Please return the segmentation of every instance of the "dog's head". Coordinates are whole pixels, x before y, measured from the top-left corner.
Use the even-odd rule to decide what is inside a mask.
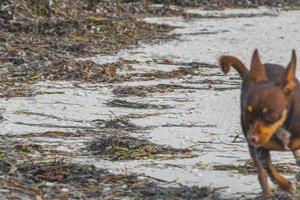
[[[253,54],[249,76],[251,86],[246,97],[246,105],[244,105],[244,114],[245,114],[248,126],[247,139],[250,144],[257,147],[262,146],[267,143],[279,128],[282,127],[287,118],[288,110],[288,106],[291,95],[297,86],[297,82],[295,77],[296,65],[296,53],[293,51],[291,60],[285,72],[282,76],[280,81],[276,82],[268,80],[264,67],[260,60],[257,49]]]

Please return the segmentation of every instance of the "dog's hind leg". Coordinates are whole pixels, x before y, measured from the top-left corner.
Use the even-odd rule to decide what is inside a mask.
[[[300,149],[295,149],[297,150],[293,150],[293,152],[296,162],[297,166],[300,167]],[[300,174],[296,175],[297,179],[299,179],[299,175],[300,175]]]
[[[289,181],[279,173],[277,171],[272,163],[270,152],[269,150],[263,149],[257,149],[258,160],[259,160],[268,174],[272,181],[278,185],[282,190],[287,191],[292,193],[294,191],[294,187],[293,183]]]
[[[293,152],[296,162],[296,163],[300,168],[300,139],[298,138],[295,138],[291,139],[291,141],[289,147]]]
[[[293,150],[293,152],[296,162],[296,163],[300,168],[300,149],[296,149],[298,150]]]

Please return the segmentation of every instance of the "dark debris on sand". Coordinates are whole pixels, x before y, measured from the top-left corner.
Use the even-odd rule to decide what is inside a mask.
[[[110,135],[108,136],[103,136],[90,142],[87,146],[87,150],[94,154],[99,156],[105,159],[114,160],[131,160],[154,159],[169,159],[179,157],[184,157],[186,158],[195,156],[192,153],[191,149],[176,149],[169,146],[162,145],[156,144],[144,139],[141,139],[129,136]]]
[[[0,194],[2,199],[72,199],[122,199],[126,198],[133,199],[190,199],[219,199],[218,189],[205,187],[201,188],[196,186],[190,187],[180,185],[170,186],[169,183],[162,180],[148,178],[142,175],[135,174],[127,175],[119,175],[113,174],[103,169],[99,169],[92,165],[84,165],[57,160],[57,161],[41,163],[25,163],[18,165],[14,174],[6,174],[6,176],[0,178]]]
[[[263,6],[280,7],[284,7],[286,6],[291,7],[295,7],[300,6],[300,1],[298,0],[149,0],[155,3],[170,4],[181,6],[189,6],[193,7],[196,6],[203,7],[207,9],[222,9],[230,7],[235,7],[233,8],[240,7],[245,8]]]
[[[252,160],[250,160],[244,164],[236,165],[214,165],[210,167],[214,170],[223,171],[231,171],[247,175],[248,174],[257,174],[257,170]],[[275,167],[278,172],[285,174],[297,174],[297,167],[295,163],[277,163],[279,164],[275,164]]]
[[[4,176],[0,176],[0,193],[1,199],[7,200],[12,199],[36,199],[40,200],[61,199],[138,199],[157,200],[155,199],[174,200],[229,200],[220,196],[220,194],[225,188],[216,188],[192,186],[192,187],[172,183],[162,180],[148,177],[142,174],[129,174],[125,175],[119,174],[114,174],[104,169],[98,168],[93,165],[86,165],[59,160],[43,162],[32,161],[32,162],[19,163],[14,166],[14,170],[11,170],[11,164],[0,159],[0,163],[1,171]],[[294,196],[284,193],[276,192],[275,199],[282,200],[295,200],[300,197]],[[237,199],[251,200],[248,198],[231,198],[231,200],[239,200]],[[262,200],[261,196],[251,199]]]
[[[173,8],[170,4],[174,4],[182,6],[202,6],[207,7],[216,5],[220,8],[240,5],[239,1],[230,0],[202,1],[187,0],[179,1],[158,1],[129,1],[67,0],[41,0],[37,1],[27,0],[1,0],[0,5],[0,68],[0,88],[1,92],[0,97],[27,96],[35,94],[25,86],[29,84],[45,80],[72,80],[94,82],[108,82],[123,81],[132,78],[119,76],[116,69],[126,67],[126,63],[116,63],[105,65],[100,65],[90,61],[79,61],[77,57],[90,56],[97,54],[109,54],[116,53],[121,49],[134,47],[141,41],[153,41],[157,39],[171,39],[177,36],[168,34],[175,27],[146,23],[141,19],[146,16],[173,16],[196,17],[196,16],[185,14],[182,7]],[[182,68],[171,73],[157,72],[135,75],[142,79],[177,77],[185,73]],[[277,5],[282,4],[296,5],[298,1],[248,1],[247,5],[258,4]],[[163,6],[153,6],[152,3],[159,3]],[[242,1],[243,6],[246,1]]]
[[[129,108],[136,109],[165,109],[172,108],[172,106],[168,105],[158,105],[154,104],[146,103],[130,102],[125,100],[119,99],[115,99],[108,102],[107,105],[113,107]]]
[[[98,54],[113,54],[122,49],[135,47],[140,42],[152,42],[157,39],[172,39],[177,36],[168,34],[174,27],[162,25],[149,24],[140,19],[146,16],[166,16],[205,17],[185,14],[180,7],[175,9],[168,5],[193,6],[202,6],[206,8],[243,7],[254,7],[262,4],[276,6],[299,5],[299,1],[282,1],[278,0],[256,1],[215,0],[202,1],[198,0],[152,0],[148,1],[130,0],[114,1],[84,0],[0,0],[0,97],[29,96],[35,94],[27,85],[39,81],[56,80],[79,81],[97,83],[109,83],[121,81],[182,78],[186,76],[195,76],[201,74],[200,67],[214,67],[199,63],[175,63],[165,60],[162,64],[181,65],[189,65],[169,72],[156,71],[142,74],[137,73],[125,76],[119,75],[117,70],[128,67],[129,63],[124,61],[108,64],[98,64],[94,62],[78,59],[78,57],[91,56]],[[47,162],[41,162],[49,153],[45,146],[28,142],[21,141],[8,143],[1,138],[0,145],[0,199],[143,199],[216,199],[221,199],[217,189],[206,187],[191,187],[180,185],[173,186],[163,180],[153,179],[137,174],[117,175],[92,165],[86,165],[58,160],[50,161],[47,156]],[[112,119],[94,121],[96,127],[107,133],[118,133],[119,135],[102,136],[97,133],[68,133],[56,131],[45,132],[43,136],[55,138],[66,137],[78,137],[84,134],[97,137],[88,143],[79,156],[94,154],[101,159],[116,160],[163,159],[190,158],[194,156],[191,149],[177,149],[163,145],[155,144],[145,139],[138,139],[121,133],[128,131],[142,130],[144,128],[132,123],[127,118],[117,117]],[[113,92],[117,97],[132,96],[146,96],[150,93],[173,91],[177,89],[188,89],[183,86],[174,84],[160,84],[152,86],[125,87],[115,88]],[[118,99],[108,102],[111,106],[141,108],[169,108],[164,105],[141,104]],[[218,166],[218,170],[240,170],[241,166]],[[23,137],[42,137],[40,133],[29,133]],[[288,199],[287,194],[278,194],[278,199]],[[161,3],[163,6],[152,6],[151,3]],[[250,173],[251,167],[246,168]]]
[[[29,93],[19,84],[32,83],[43,80],[74,80],[94,82],[107,82],[118,79],[116,72],[117,67],[123,66],[123,63],[119,63],[107,65],[99,65],[91,61],[86,61],[78,60],[78,57],[89,56],[96,54],[109,54],[114,53],[124,48],[129,48],[138,44],[139,41],[152,41],[155,39],[165,39],[173,37],[167,34],[173,28],[168,26],[162,25],[149,24],[141,20],[143,16],[173,12],[172,9],[153,7],[146,3],[113,3],[88,0],[84,1],[78,0],[54,0],[50,1],[46,0],[33,1],[29,0],[6,0],[0,2],[0,66],[2,69],[0,73],[0,88],[2,92],[1,96],[18,96]]]
[[[124,117],[120,117],[116,116],[117,117],[106,120],[98,119],[100,120],[94,120],[93,123],[98,128],[105,129],[109,129],[110,131],[115,129],[117,130],[128,131],[132,131],[141,129],[143,128],[133,123],[131,123],[129,119]]]

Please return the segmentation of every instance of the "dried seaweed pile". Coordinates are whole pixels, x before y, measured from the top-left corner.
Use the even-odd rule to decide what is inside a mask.
[[[225,7],[241,7],[246,8],[250,7],[265,6],[282,7],[285,6],[300,6],[300,1],[298,0],[149,0],[154,3],[171,4],[182,6],[199,6],[212,9],[221,9]]]
[[[87,149],[94,154],[110,160],[131,160],[152,159],[156,158],[165,159],[172,158],[181,156],[186,158],[193,157],[192,151],[189,149],[177,149],[167,146],[155,144],[146,140],[132,137],[128,136],[121,136],[113,135],[111,136],[101,137],[101,138],[91,141],[88,145]]]
[[[15,172],[8,174],[5,171],[6,177],[0,179],[0,194],[3,199],[60,199],[118,199],[122,198],[139,199],[201,199],[205,198],[210,199],[219,199],[217,189],[181,186],[167,186],[166,182],[145,177],[137,174],[127,175],[115,175],[105,170],[97,168],[92,165],[82,165],[74,163],[68,163],[61,160],[57,161],[42,163],[28,163],[27,165],[17,166]]]
[[[32,95],[31,91],[23,87],[24,83],[31,83],[44,80],[74,80],[94,82],[107,82],[125,80],[117,75],[116,69],[125,67],[126,63],[119,62],[108,66],[97,65],[96,63],[79,60],[76,58],[98,54],[109,54],[116,53],[121,49],[133,47],[141,41],[152,41],[156,39],[169,39],[177,36],[168,34],[174,27],[146,23],[141,19],[146,16],[168,16],[205,17],[185,13],[182,7],[173,8],[170,4],[185,6],[212,6],[217,5],[221,9],[222,5],[233,6],[238,6],[241,1],[141,1],[116,1],[80,0],[40,0],[36,1],[30,0],[2,0],[0,4],[0,88],[2,97],[21,96]],[[176,76],[185,72],[179,71],[170,73],[148,73],[146,78],[164,78],[168,76]],[[274,1],[246,1],[250,4],[268,4]],[[296,5],[300,1],[283,1],[281,5]],[[162,3],[162,6],[153,6],[152,3]]]
[[[94,54],[109,54],[114,53],[123,48],[128,48],[136,45],[138,41],[149,41],[155,39],[169,38],[167,34],[171,27],[160,25],[147,24],[140,18],[146,14],[159,13],[163,10],[169,10],[166,8],[158,8],[142,3],[137,4],[115,3],[91,1],[73,1],[69,0],[57,1],[40,0],[40,1],[23,0],[11,1],[7,0],[0,2],[0,25],[1,29],[0,34],[0,64],[1,68],[0,77],[0,88],[3,92],[3,96],[20,96],[22,92],[15,92],[15,90],[23,91],[24,89],[18,83],[30,83],[43,80],[77,80],[97,82],[104,82],[116,78],[116,67],[123,67],[123,63],[112,64],[112,66],[102,65],[98,65],[90,61],[83,61],[76,59],[79,57],[90,56]]]

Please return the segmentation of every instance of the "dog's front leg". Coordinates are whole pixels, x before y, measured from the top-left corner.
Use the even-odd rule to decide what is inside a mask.
[[[263,191],[263,195],[264,199],[273,199],[273,195],[272,191],[269,186],[268,181],[268,177],[267,172],[264,168],[263,164],[260,159],[259,153],[258,149],[257,149],[252,146],[248,145],[250,154],[253,160],[255,165],[256,165],[258,172],[258,178]]]
[[[271,179],[274,183],[278,184],[278,186],[283,190],[292,193],[294,190],[295,189],[293,183],[288,180],[279,173],[277,171],[272,163],[270,152],[269,150],[262,148],[258,149],[257,150],[258,160],[261,162],[264,168]]]

